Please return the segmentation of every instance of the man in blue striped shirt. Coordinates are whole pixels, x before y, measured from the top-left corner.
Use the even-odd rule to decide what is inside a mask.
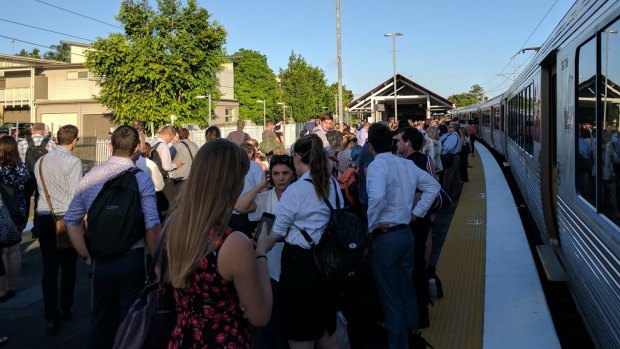
[[[91,324],[91,334],[89,340],[89,348],[108,348],[112,347],[116,330],[134,301],[138,298],[144,285],[145,277],[144,250],[145,242],[151,254],[156,248],[160,227],[160,222],[157,210],[155,191],[150,175],[141,171],[135,173],[144,219],[144,237],[123,253],[91,261],[91,256],[85,242],[83,220],[105,183],[125,171],[134,167],[132,156],[139,149],[139,136],[137,131],[129,126],[121,126],[112,133],[111,143],[113,148],[112,157],[107,161],[93,168],[80,182],[64,218],[72,244],[78,253],[93,269],[93,286]],[[97,217],[89,217],[90,222],[96,222]]]

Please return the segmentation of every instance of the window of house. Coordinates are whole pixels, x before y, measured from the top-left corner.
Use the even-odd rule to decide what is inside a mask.
[[[66,79],[69,80],[88,79],[88,71],[70,71],[66,73]]]
[[[225,108],[225,122],[231,122],[233,116],[233,112],[232,108]]]

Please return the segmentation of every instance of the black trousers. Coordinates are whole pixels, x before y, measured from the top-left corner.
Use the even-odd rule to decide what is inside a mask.
[[[60,312],[66,313],[70,311],[74,301],[74,293],[76,278],[76,266],[77,252],[72,248],[58,250],[56,246],[56,240],[55,223],[52,215],[35,215],[34,222],[34,228],[38,233],[43,267],[42,286],[44,304],[45,312],[45,316],[48,321],[55,321],[59,319]],[[59,286],[59,273],[60,275],[60,289]]]
[[[428,276],[425,258],[425,250],[427,238],[432,225],[429,215],[425,217],[416,219],[416,221],[409,224],[410,229],[414,236],[414,270],[412,279],[416,293],[416,299],[418,303],[419,323],[420,324],[424,322],[423,320],[428,320],[428,304],[431,302],[428,284]]]
[[[144,286],[146,275],[144,259],[144,248],[139,248],[111,258],[93,260],[93,284],[91,322],[90,327],[91,334],[89,340],[89,348],[95,348],[108,349],[112,347],[118,327],[127,314],[130,307],[139,296]]]

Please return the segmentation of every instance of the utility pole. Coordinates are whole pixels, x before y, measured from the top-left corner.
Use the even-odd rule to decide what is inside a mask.
[[[336,20],[337,42],[337,52],[338,74],[338,101],[337,106],[338,114],[338,118],[340,125],[343,125],[343,97],[342,74],[341,46],[341,36],[340,13],[340,0],[336,0]]]

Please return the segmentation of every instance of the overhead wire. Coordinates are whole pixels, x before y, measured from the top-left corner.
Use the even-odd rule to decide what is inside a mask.
[[[90,42],[94,41],[94,40],[77,36],[65,33],[59,32],[52,30],[39,27],[14,21],[2,18],[0,18],[0,21],[2,21],[27,27],[36,29],[44,31],[61,35],[65,36],[79,39],[84,40]]]
[[[77,12],[52,4],[49,3],[41,0],[33,0],[35,1],[58,9],[67,12],[95,21],[99,23],[100,23],[120,29],[124,29],[114,24],[99,20],[95,18],[81,14]]]
[[[51,50],[55,50],[56,49],[51,46],[48,46],[24,40],[18,39],[16,38],[3,35],[0,34],[0,37],[20,42],[26,43],[31,45],[49,49]],[[79,56],[86,57],[85,55],[77,53],[70,53],[70,54]]]

